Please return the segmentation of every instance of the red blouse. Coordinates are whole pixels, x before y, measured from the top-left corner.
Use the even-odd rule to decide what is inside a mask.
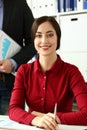
[[[39,64],[38,59],[34,62],[32,63],[21,65],[21,66],[18,70],[15,81],[10,102],[9,109],[9,116],[11,119],[21,123],[27,124],[31,124],[30,123],[35,116],[36,115],[31,114],[31,111],[37,111],[45,113],[50,112],[52,112],[53,114],[55,102],[56,104],[56,101],[58,105],[57,114],[58,115],[60,119],[62,124],[66,124],[83,125],[87,125],[87,87],[83,78],[80,72],[76,66],[72,65],[61,60],[61,59],[58,55],[58,59],[57,60],[50,70],[43,73]],[[79,110],[75,112],[72,112],[72,105],[74,96],[76,99],[76,101],[78,105]],[[27,104],[29,107],[29,112],[26,112],[24,109],[24,105],[26,99]]]

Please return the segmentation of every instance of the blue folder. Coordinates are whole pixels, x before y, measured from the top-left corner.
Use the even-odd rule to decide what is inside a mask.
[[[84,0],[83,5],[83,9],[87,9],[87,0]]]

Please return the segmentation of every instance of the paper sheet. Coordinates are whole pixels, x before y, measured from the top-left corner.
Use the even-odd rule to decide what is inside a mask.
[[[12,57],[13,56],[21,50],[21,46],[17,43],[10,37],[4,32],[1,30],[0,31],[0,60]]]

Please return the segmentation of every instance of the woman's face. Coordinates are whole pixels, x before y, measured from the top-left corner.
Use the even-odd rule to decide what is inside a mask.
[[[40,55],[45,55],[43,56],[50,55],[56,52],[57,44],[57,37],[56,32],[53,27],[49,22],[45,22],[41,24],[40,25],[37,30],[34,41],[35,48]]]

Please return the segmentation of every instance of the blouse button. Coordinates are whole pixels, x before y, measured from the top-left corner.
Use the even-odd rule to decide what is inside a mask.
[[[44,99],[45,98],[41,98],[42,102]]]
[[[44,76],[44,79],[46,79],[46,76]]]
[[[45,90],[45,87],[43,87],[43,90]]]

